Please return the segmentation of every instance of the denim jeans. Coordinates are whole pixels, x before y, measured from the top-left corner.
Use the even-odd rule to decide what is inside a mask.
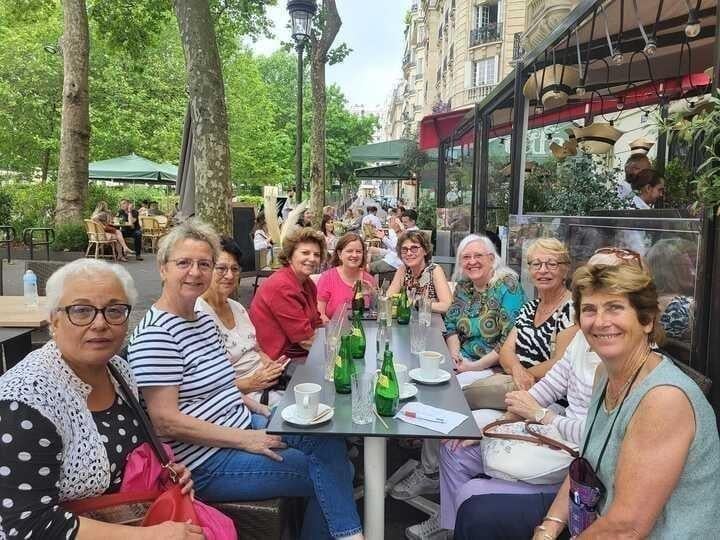
[[[346,537],[361,531],[361,523],[353,497],[353,469],[347,458],[344,439],[338,438],[295,436],[284,436],[283,441],[289,445],[287,449],[277,451],[283,458],[283,462],[277,462],[265,456],[235,449],[222,449],[193,470],[194,485],[199,497],[209,502],[269,499],[275,497],[308,497],[301,537],[303,540]]]

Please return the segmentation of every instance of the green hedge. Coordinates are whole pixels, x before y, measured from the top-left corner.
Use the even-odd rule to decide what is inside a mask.
[[[56,182],[37,183],[24,182],[0,185],[0,225],[13,225],[19,237],[25,228],[47,226],[52,226],[56,199]],[[127,198],[138,203],[146,199],[158,202],[160,209],[165,212],[170,212],[178,200],[177,196],[173,194],[168,195],[164,188],[137,186],[112,187],[90,182],[83,213],[84,217],[89,217],[99,201],[106,201],[111,209],[119,208],[120,199]],[[79,224],[75,224],[62,230],[63,245],[79,246]],[[81,233],[84,237],[84,225]],[[56,238],[60,231],[56,230]]]

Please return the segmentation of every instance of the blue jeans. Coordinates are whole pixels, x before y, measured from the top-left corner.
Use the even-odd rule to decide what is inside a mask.
[[[283,441],[289,445],[287,449],[277,451],[283,458],[283,462],[277,462],[265,456],[235,449],[222,449],[192,471],[196,491],[201,499],[211,502],[228,501],[259,500],[277,497],[308,497],[301,539],[340,538],[361,532],[361,523],[353,497],[353,469],[347,458],[344,439],[301,436],[284,436]]]

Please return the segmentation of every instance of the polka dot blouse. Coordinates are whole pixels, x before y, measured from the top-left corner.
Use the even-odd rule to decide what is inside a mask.
[[[59,483],[63,450],[62,440],[53,424],[32,407],[15,401],[0,401],[0,538],[4,532],[7,538],[44,538],[73,539],[77,533],[79,523],[76,515],[65,511],[59,504]],[[113,493],[120,489],[125,461],[129,453],[145,440],[143,431],[133,412],[119,394],[110,409],[91,413],[110,462],[110,486],[104,493]]]

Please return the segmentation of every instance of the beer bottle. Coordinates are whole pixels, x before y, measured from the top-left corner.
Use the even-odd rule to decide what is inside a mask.
[[[400,297],[398,298],[397,313],[397,323],[400,325],[405,325],[409,324],[410,318],[410,305],[408,296],[407,291],[405,287],[403,287],[400,293]]]
[[[389,343],[386,343],[382,367],[378,376],[375,391],[375,397],[374,399],[377,412],[382,416],[393,416],[397,413],[399,401],[399,388],[393,362],[393,354],[389,348]]]
[[[362,288],[362,284],[360,280],[356,280],[353,291],[353,297],[351,307],[353,315],[359,313],[361,319],[364,313],[365,305],[365,301]]]
[[[361,320],[361,313],[357,311],[353,311],[351,338],[350,342],[351,344],[351,354],[354,359],[363,359],[365,355],[366,345],[366,339]]]
[[[350,349],[350,335],[342,335],[339,353],[336,358],[333,372],[335,388],[337,393],[346,394],[351,393],[351,375],[355,372],[355,368]]]

